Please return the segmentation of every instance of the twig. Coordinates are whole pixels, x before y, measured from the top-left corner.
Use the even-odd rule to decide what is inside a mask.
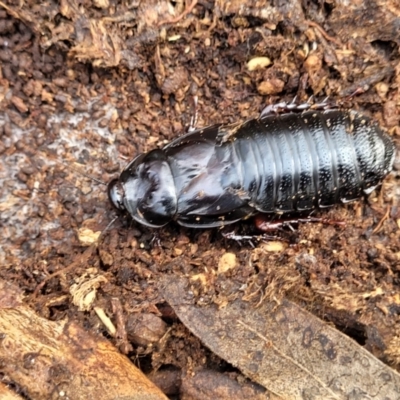
[[[187,7],[186,8],[183,13],[176,17],[172,19],[168,20],[163,20],[157,23],[157,26],[160,26],[166,24],[173,24],[178,22],[182,19],[188,14],[192,11],[197,4],[198,0],[193,0],[191,4]]]
[[[364,92],[368,90],[373,85],[381,81],[386,78],[391,77],[395,72],[393,66],[389,64],[377,70],[372,74],[362,78],[352,84],[348,87],[343,89],[339,92],[339,97],[344,97],[353,95],[353,93],[358,92],[361,88]]]
[[[384,222],[384,221],[388,219],[390,214],[390,206],[388,206],[386,212],[372,232],[372,234],[374,234],[380,231]]]
[[[124,317],[122,306],[119,298],[112,298],[111,300],[112,310],[114,314],[116,319],[117,329],[115,336],[118,342],[118,346],[123,354],[127,354],[133,350],[133,348],[128,339],[126,329],[126,321]]]
[[[329,35],[320,25],[313,21],[306,21],[307,24],[312,27],[316,28],[322,35],[325,39],[334,43],[339,46],[343,45],[335,38]]]
[[[55,272],[52,274],[46,277],[35,289],[32,295],[32,298],[36,298],[41,289],[45,286],[48,281],[57,276],[71,271],[76,268],[82,264],[87,263],[89,259],[92,255],[92,252],[95,247],[93,244],[92,246],[88,247],[85,251],[80,257],[79,255],[79,259],[67,267]]]

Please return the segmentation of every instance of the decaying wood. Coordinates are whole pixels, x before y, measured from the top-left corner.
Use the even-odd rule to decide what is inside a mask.
[[[2,362],[1,371],[14,381],[32,400],[58,397],[73,399],[124,399],[157,400],[166,399],[162,392],[147,379],[125,356],[121,355],[111,343],[101,338],[91,335],[75,324],[67,321],[52,322],[39,317],[29,308],[23,304],[21,292],[16,287],[0,280],[0,326],[1,338],[0,355]]]

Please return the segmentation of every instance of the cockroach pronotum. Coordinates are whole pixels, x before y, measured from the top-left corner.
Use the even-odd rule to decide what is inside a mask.
[[[218,124],[190,132],[174,140],[163,148],[139,155],[129,163],[117,179],[112,180],[107,187],[110,200],[117,209],[127,211],[137,222],[150,227],[161,227],[173,220],[184,226],[198,228],[220,227],[247,218],[257,213],[263,213],[281,215],[308,212],[355,200],[373,191],[390,171],[394,160],[395,147],[390,138],[373,120],[355,110],[326,109],[326,103],[312,106],[308,103],[299,106],[291,104],[282,103],[266,108],[258,118],[232,124]]]

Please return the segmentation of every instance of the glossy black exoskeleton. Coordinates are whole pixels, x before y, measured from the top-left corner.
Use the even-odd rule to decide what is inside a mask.
[[[308,211],[358,199],[375,188],[391,170],[394,158],[394,146],[389,136],[371,119],[355,111],[329,110],[322,111],[314,110],[276,114],[274,107],[269,107],[256,119],[228,125],[218,124],[191,132],[178,138],[163,148],[139,155],[127,166],[117,179],[110,181],[108,191],[110,200],[116,208],[127,211],[137,222],[150,227],[160,227],[173,220],[186,227],[204,228],[224,226],[258,213],[280,214]]]

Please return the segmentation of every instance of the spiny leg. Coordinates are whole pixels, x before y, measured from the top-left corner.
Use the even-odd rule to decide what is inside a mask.
[[[305,103],[300,104],[296,103],[297,97],[296,95],[290,103],[285,102],[281,102],[274,104],[269,105],[262,110],[260,114],[260,119],[270,115],[274,115],[283,113],[294,112],[301,112],[307,110],[326,110],[335,108],[339,107],[337,105],[329,100],[329,97],[326,97],[322,102],[316,103],[313,102],[314,99],[312,95]]]
[[[271,220],[267,218],[265,214],[260,213],[254,218],[255,225],[260,231],[264,232],[268,232],[275,231],[281,229],[285,227],[289,227],[292,231],[294,230],[292,226],[301,223],[321,223],[329,225],[342,226],[343,228],[347,224],[343,221],[335,220],[327,218],[311,217],[294,217],[280,218],[276,220]]]
[[[275,236],[263,234],[259,235],[240,235],[235,233],[235,231],[230,231],[232,232],[222,232],[222,236],[227,239],[237,241],[241,246],[242,242],[248,242],[251,246],[251,247],[255,248],[254,242],[258,242],[263,241],[261,242],[272,241],[277,241],[288,242],[288,240],[279,236]]]
[[[192,132],[196,130],[198,128],[196,128],[198,120],[198,98],[197,96],[193,96],[193,114],[191,118],[190,124],[188,128],[188,132]]]

